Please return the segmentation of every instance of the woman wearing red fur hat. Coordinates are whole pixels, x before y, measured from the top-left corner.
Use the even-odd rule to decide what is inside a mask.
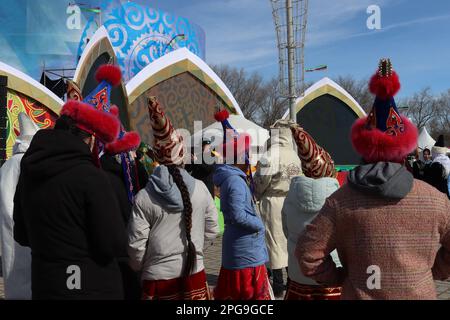
[[[96,167],[91,153],[95,138],[106,144],[116,139],[119,131],[119,124],[115,117],[78,101],[69,101],[63,107],[54,129],[41,130],[35,136],[21,163],[22,169],[14,200],[14,238],[20,245],[30,247],[32,252],[32,299],[123,299],[121,276],[117,261],[118,257],[126,256],[126,234],[119,207],[112,188],[104,172]]]
[[[136,271],[141,273],[143,291],[141,298],[151,300],[208,300],[210,296],[203,264],[203,249],[205,241],[214,239],[219,233],[217,208],[205,184],[189,175],[184,168],[184,147],[182,141],[182,137],[177,134],[170,121],[164,113],[156,99],[150,98],[148,102],[148,109],[154,137],[154,148],[157,159],[161,165],[156,168],[150,177],[146,187],[137,194],[133,208],[129,228],[129,245],[128,249],[131,267]]]
[[[214,295],[217,300],[271,300],[270,285],[265,264],[268,260],[268,254],[265,239],[265,228],[261,218],[257,213],[254,198],[251,190],[252,180],[249,159],[250,136],[246,134],[238,134],[228,121],[228,113],[225,109],[215,115],[216,120],[221,122],[224,130],[224,143],[219,150],[225,160],[224,164],[217,165],[213,178],[215,185],[220,188],[220,202],[222,211],[224,215],[225,226],[222,244],[222,265]]]
[[[342,286],[342,299],[436,299],[436,291],[433,279],[444,280],[450,276],[450,203],[446,196],[426,183],[413,178],[403,164],[405,157],[417,146],[417,129],[409,120],[399,114],[393,97],[400,88],[397,74],[393,70],[389,60],[383,59],[380,63],[378,72],[371,78],[369,88],[377,97],[368,118],[357,120],[352,129],[351,136],[354,147],[363,157],[366,163],[349,172],[348,182],[326,200],[324,207],[298,240],[296,255],[303,274],[324,285]],[[334,249],[338,251],[343,268],[337,268],[329,255]]]

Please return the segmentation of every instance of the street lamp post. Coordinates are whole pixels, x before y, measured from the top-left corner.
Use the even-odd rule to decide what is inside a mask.
[[[290,119],[296,123],[295,101],[296,97],[295,90],[295,73],[294,69],[295,65],[295,50],[293,28],[293,20],[292,13],[293,9],[292,4],[292,0],[286,0],[287,34],[287,39],[288,75],[288,92],[290,115]]]
[[[179,37],[183,37],[184,39],[185,34],[176,34],[178,35],[174,35],[172,38],[164,48],[163,53],[162,51],[162,55],[164,55],[166,51],[169,46],[175,39]]]

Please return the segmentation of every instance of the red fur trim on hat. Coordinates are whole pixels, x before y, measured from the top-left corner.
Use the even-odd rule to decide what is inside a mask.
[[[120,84],[122,76],[120,68],[114,65],[104,64],[99,67],[95,75],[96,79],[99,83],[104,80],[111,84],[112,86],[116,86]]]
[[[227,156],[231,156],[230,155],[226,153],[229,152],[233,151],[235,156],[239,157],[243,155],[244,155],[244,153],[250,149],[251,145],[251,137],[249,134],[245,133],[241,133],[236,139],[228,137],[227,138],[227,143],[221,145],[216,149],[220,152],[222,152],[223,157]]]
[[[373,163],[383,161],[402,163],[406,156],[417,147],[418,131],[415,125],[406,118],[402,117],[402,120],[404,124],[404,133],[397,136],[391,136],[375,128],[371,129],[367,129],[366,124],[367,118],[364,118],[356,120],[351,129],[351,138],[354,149],[369,163]]]
[[[214,116],[214,118],[217,120],[215,121],[221,122],[229,118],[229,112],[225,109],[224,109],[220,111],[215,113]]]
[[[116,105],[112,105],[110,108],[110,113],[116,117],[120,116],[119,115],[119,109]]]
[[[108,154],[113,155],[119,154],[124,152],[128,152],[138,147],[140,143],[140,137],[138,133],[136,132],[127,132],[120,140],[116,140],[112,143],[106,144],[105,149]]]
[[[96,109],[90,105],[76,100],[69,100],[62,108],[60,114],[62,115],[66,115],[74,120],[79,128],[88,132],[88,133],[95,134],[98,139],[105,143],[113,142],[118,136],[120,128],[120,124],[116,117],[108,113]]]
[[[369,82],[369,88],[370,92],[374,94],[383,100],[387,100],[389,98],[393,97],[400,89],[400,85],[399,78],[396,72],[392,70],[392,75],[387,77],[381,77],[377,72],[372,76]]]

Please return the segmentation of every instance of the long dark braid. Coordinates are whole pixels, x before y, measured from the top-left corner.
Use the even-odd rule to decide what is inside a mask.
[[[178,167],[173,165],[168,166],[168,170],[181,193],[183,204],[183,216],[186,230],[187,248],[187,259],[186,263],[184,267],[183,276],[188,277],[194,270],[196,259],[196,249],[194,244],[191,239],[192,219],[192,205],[187,187],[181,175],[180,171]]]

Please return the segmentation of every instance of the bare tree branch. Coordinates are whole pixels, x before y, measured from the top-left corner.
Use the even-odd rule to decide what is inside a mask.
[[[244,69],[232,68],[226,65],[221,65],[212,67],[217,74],[228,87],[243,111],[244,116],[248,119],[268,129],[276,120],[280,119],[288,108],[287,99],[280,96],[280,92],[278,86],[278,82],[275,78],[268,81],[264,81],[261,75],[255,72],[249,75]],[[426,125],[430,130],[430,134],[436,138],[439,134],[443,134],[450,142],[450,89],[438,96],[432,95],[430,88],[425,88],[410,97],[403,99],[398,102],[399,109],[406,109],[406,115],[415,123],[419,130]],[[349,93],[361,106],[366,112],[370,111],[373,105],[374,97],[368,89],[368,79],[357,80],[351,75],[339,76],[334,80]],[[309,87],[313,83],[308,83],[305,87]]]
[[[368,88],[368,79],[357,80],[350,75],[345,76],[339,76],[334,80],[338,84],[350,94],[359,104],[367,113],[371,111],[373,105],[374,97],[370,92]]]
[[[428,124],[433,118],[437,116],[438,112],[438,103],[436,98],[431,95],[429,86],[416,93],[411,97],[400,101],[399,107],[406,109],[405,113],[416,125],[419,130]]]

